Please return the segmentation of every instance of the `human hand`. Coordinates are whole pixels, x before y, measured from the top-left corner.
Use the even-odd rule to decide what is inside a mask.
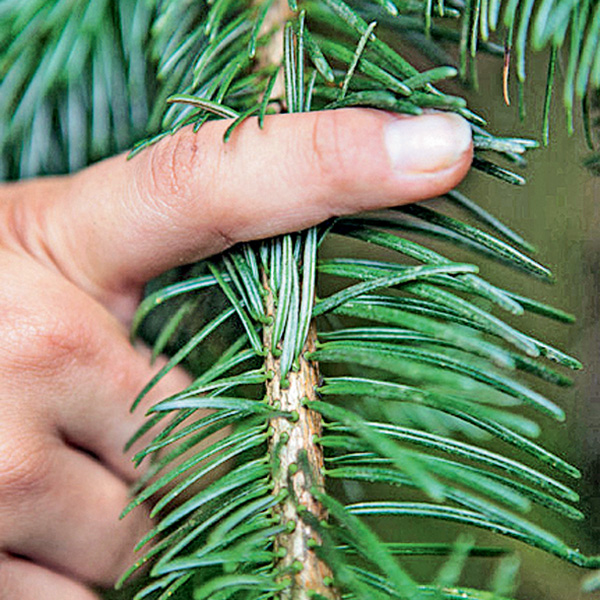
[[[0,600],[89,600],[96,597],[86,584],[111,585],[132,560],[131,548],[149,525],[149,516],[139,509],[120,522],[117,517],[127,502],[128,486],[137,476],[122,446],[143,421],[143,410],[130,415],[128,405],[152,375],[145,353],[129,345],[126,331],[147,280],[169,268],[215,254],[236,243],[305,228],[332,216],[405,203],[438,195],[454,187],[467,172],[472,154],[470,127],[459,117],[438,113],[417,117],[401,117],[366,109],[267,117],[262,132],[252,118],[240,127],[226,145],[221,141],[228,122],[208,122],[197,135],[185,129],[129,161],[123,156],[111,158],[74,175],[21,182],[0,187],[0,415]],[[174,373],[158,385],[148,403],[172,393],[186,384],[185,374]]]

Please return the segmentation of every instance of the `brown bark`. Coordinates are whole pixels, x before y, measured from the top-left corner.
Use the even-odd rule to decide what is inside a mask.
[[[278,564],[283,578],[289,578],[292,583],[281,592],[281,600],[310,600],[310,591],[332,600],[339,600],[339,595],[335,589],[326,584],[332,580],[332,571],[313,551],[313,546],[320,543],[319,535],[299,516],[301,511],[308,510],[319,520],[328,518],[325,509],[310,493],[310,488],[324,489],[322,448],[314,443],[314,438],[322,433],[322,420],[321,415],[303,405],[304,400],[316,400],[315,390],[319,377],[318,364],[307,360],[302,356],[315,348],[316,330],[312,323],[304,347],[299,358],[299,369],[289,371],[283,386],[279,359],[269,351],[265,359],[265,367],[274,374],[267,384],[267,396],[271,405],[285,411],[297,415],[297,419],[276,418],[271,421],[272,433],[269,443],[270,456],[277,455],[273,470],[274,496],[286,490],[287,496],[276,508],[283,522],[290,524],[291,530],[278,535],[275,542],[275,550],[283,555]],[[257,51],[257,59],[259,67],[281,64],[283,53],[283,31],[286,21],[294,16],[288,6],[287,0],[275,0],[264,21],[261,34],[276,30],[268,44]],[[267,314],[274,319],[276,309],[272,294],[268,287],[268,277],[263,276],[263,284],[267,292],[265,299]],[[281,69],[272,95],[282,99],[282,110],[284,107],[284,93],[283,74]],[[271,325],[264,328],[264,348],[271,348]]]
[[[319,559],[311,546],[321,543],[318,535],[299,515],[300,511],[308,510],[319,520],[327,518],[326,509],[309,493],[312,487],[324,490],[324,478],[322,474],[323,460],[322,448],[314,443],[314,438],[321,435],[322,427],[321,415],[303,405],[303,401],[316,399],[315,388],[319,379],[318,364],[303,358],[302,354],[315,349],[316,331],[313,323],[310,328],[307,341],[299,360],[299,370],[290,372],[286,377],[286,387],[282,386],[279,360],[270,353],[266,358],[266,366],[274,375],[267,385],[267,394],[271,405],[298,415],[297,419],[277,418],[271,422],[273,432],[269,444],[270,454],[276,453],[277,459],[273,475],[274,485],[273,494],[278,494],[285,489],[289,494],[276,508],[284,523],[293,524],[293,530],[276,536],[276,550],[284,554],[278,566],[291,580],[291,586],[283,591],[281,597],[286,600],[310,600],[309,591],[313,591],[333,600],[340,598],[335,589],[325,583],[333,578],[329,567]],[[271,348],[271,327],[265,327],[264,343],[267,348]],[[274,316],[273,297],[269,294],[267,298],[268,315]]]

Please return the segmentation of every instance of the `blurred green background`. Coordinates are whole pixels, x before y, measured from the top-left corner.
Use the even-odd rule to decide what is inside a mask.
[[[487,262],[482,274],[493,282],[566,310],[577,316],[576,324],[568,326],[529,316],[526,329],[580,359],[586,365],[584,370],[574,374],[575,384],[572,388],[544,388],[565,409],[568,416],[565,425],[541,419],[544,444],[582,469],[584,478],[574,486],[582,496],[581,508],[587,519],[580,524],[553,517],[552,529],[587,553],[600,553],[600,398],[598,372],[600,365],[600,275],[600,210],[595,201],[600,195],[600,178],[594,177],[582,167],[582,161],[589,152],[584,141],[581,115],[577,112],[574,136],[568,137],[560,85],[556,85],[552,111],[550,146],[529,153],[527,169],[523,172],[529,183],[521,188],[499,183],[479,173],[471,174],[460,189],[515,229],[538,248],[536,259],[552,268],[556,276],[556,284],[548,285]],[[528,68],[525,121],[521,122],[516,104],[507,108],[502,95],[502,71],[498,59],[487,59],[479,61],[480,91],[469,95],[470,107],[488,120],[495,133],[541,139],[542,115],[545,88],[546,56],[533,56]],[[515,543],[522,557],[521,586],[517,597],[529,600],[571,600],[600,598],[600,594],[584,594],[579,590],[581,581],[588,573]],[[515,100],[518,92],[511,81],[511,94]]]

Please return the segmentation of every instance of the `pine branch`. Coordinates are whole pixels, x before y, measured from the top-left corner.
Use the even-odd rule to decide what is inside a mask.
[[[412,230],[462,245],[547,281],[551,272],[527,255],[528,243],[463,196],[455,192],[448,197],[498,232],[499,237],[425,207],[411,207],[367,217],[347,218],[320,228],[231,251],[209,267],[213,278],[172,286],[145,301],[139,321],[156,302],[192,292],[196,286],[219,285],[245,332],[245,341],[221,360],[228,370],[238,364],[235,352],[263,366],[224,377],[218,365],[202,373],[189,389],[158,404],[151,412],[176,416],[150,447],[159,449],[182,439],[171,433],[199,407],[216,409],[218,428],[237,420],[240,432],[198,454],[185,469],[172,470],[137,496],[132,508],[198,462],[229,448],[224,458],[237,457],[238,466],[227,476],[166,515],[147,539],[161,533],[168,535],[148,556],[159,556],[152,573],[164,597],[200,575],[193,587],[195,597],[269,598],[389,598],[428,598],[433,592],[445,597],[486,598],[485,592],[453,587],[461,571],[430,586],[417,583],[395,556],[394,546],[379,539],[361,520],[361,515],[438,518],[499,532],[584,567],[597,566],[598,558],[585,556],[519,515],[535,502],[570,518],[581,519],[575,491],[542,472],[479,446],[450,439],[449,428],[470,436],[481,430],[530,455],[541,464],[575,478],[579,471],[527,437],[538,432],[538,425],[511,410],[511,405],[525,405],[560,420],[564,417],[561,408],[513,378],[517,369],[566,385],[569,379],[536,360],[542,355],[574,369],[579,362],[512,327],[476,303],[476,296],[512,313],[537,312],[559,320],[570,320],[565,313],[494,286],[478,275],[476,266],[459,264],[405,237]],[[361,105],[417,114],[430,105],[454,110],[472,121],[479,155],[475,167],[509,183],[523,184],[521,177],[482,157],[492,152],[516,162],[534,142],[490,135],[462,99],[440,93],[432,84],[456,72],[446,68],[420,73],[375,34],[375,26],[342,0],[311,4],[279,28],[280,37],[265,29],[261,8],[234,10],[198,56],[192,86],[175,96],[165,124],[171,132],[191,123],[200,128],[209,118],[233,118],[225,139],[252,113],[262,118],[268,109],[294,111]],[[397,251],[419,265],[348,258],[316,262],[317,244],[331,232]],[[346,505],[330,495],[327,483],[337,479],[421,490],[426,502],[368,501]],[[313,304],[316,272],[359,281]],[[254,525],[241,525],[246,509],[231,494],[237,481],[258,486],[246,502],[257,507]],[[154,510],[163,510],[184,490],[221,463],[217,461],[187,477]],[[363,326],[323,332],[322,319],[329,315],[359,318]],[[329,363],[359,366],[362,376],[320,377]],[[216,429],[192,424],[187,426],[187,450]],[[266,401],[246,399],[245,385],[264,383]],[[217,49],[231,62],[208,67]],[[204,507],[206,497],[224,498],[225,506]],[[224,569],[198,575],[198,567],[219,564]],[[167,468],[177,449],[156,464],[159,470]],[[212,329],[209,323],[192,339],[201,341]],[[236,524],[224,538],[220,532],[232,518]],[[401,405],[409,420],[398,419],[394,405]],[[252,565],[238,562],[252,549]],[[272,49],[276,39],[282,44],[280,59]],[[318,28],[324,24],[335,34],[321,35]],[[247,426],[241,426],[242,415],[253,415]],[[284,84],[276,87],[280,65]],[[180,351],[170,367],[185,358]],[[400,288],[402,295],[385,293]]]
[[[154,354],[170,348],[172,338],[180,338],[168,362],[138,396],[135,405],[176,365],[188,365],[196,378],[188,388],[155,404],[135,440],[154,425],[159,433],[134,459],[152,463],[126,513],[158,494],[153,511],[158,523],[138,545],[155,542],[123,578],[150,562],[149,582],[135,597],[163,600],[169,597],[250,600],[313,598],[406,599],[455,598],[490,599],[512,594],[515,562],[501,561],[492,593],[460,587],[459,579],[466,557],[501,556],[506,549],[477,548],[461,539],[455,544],[400,543],[376,535],[362,517],[432,518],[499,533],[586,568],[600,566],[598,557],[587,557],[525,516],[534,504],[567,518],[580,519],[576,492],[556,477],[579,478],[578,470],[532,439],[542,430],[533,414],[563,420],[562,408],[521,381],[520,373],[567,386],[570,378],[548,365],[546,359],[575,370],[580,362],[504,321],[503,312],[517,317],[531,312],[564,322],[572,319],[564,312],[488,282],[476,266],[451,259],[456,245],[548,282],[553,278],[548,269],[530,256],[532,248],[522,237],[455,190],[438,209],[420,206],[333,221],[320,227],[255,244],[244,244],[198,266],[144,299],[134,323],[135,332],[158,305],[174,306],[155,342]],[[155,111],[146,121],[148,137],[135,152],[189,125],[197,130],[210,119],[230,118],[225,143],[251,115],[261,125],[266,114],[364,106],[417,115],[432,107],[458,113],[471,122],[476,150],[475,168],[506,183],[523,185],[523,177],[496,162],[523,166],[522,155],[537,144],[527,139],[494,136],[461,97],[447,94],[436,87],[457,74],[475,79],[475,57],[479,51],[505,56],[506,91],[513,60],[519,82],[525,81],[525,51],[528,46],[551,51],[546,111],[562,54],[566,68],[563,96],[568,110],[597,86],[598,3],[591,0],[425,1],[312,0],[304,4],[176,1],[132,4],[135,28],[127,29],[123,2],[93,3],[109,24],[94,26],[85,40],[91,62],[101,68],[102,49],[117,35],[118,74],[132,74],[130,60],[156,72]],[[22,98],[2,137],[4,147],[19,149],[4,170],[11,175],[61,167],[38,162],[50,152],[47,127],[77,85],[84,109],[115,124],[124,98],[111,93],[107,109],[93,103],[106,88],[81,70],[45,71],[20,51],[23,37],[40,10],[46,21],[47,62],[60,64],[65,0],[44,3],[27,0],[22,13],[0,3],[0,21],[17,34],[2,50],[0,90],[5,113],[20,94]],[[358,259],[352,255],[317,261],[317,247],[329,235],[393,252],[396,260]],[[83,162],[93,156],[92,146],[78,143],[73,111],[65,121],[72,136],[58,135],[59,158],[68,167],[67,155]],[[401,556],[448,556],[444,568],[429,581],[416,581]],[[427,55],[450,60],[421,73],[387,40],[408,39]],[[335,481],[360,486],[376,483],[394,496],[351,501],[336,491]],[[195,364],[194,354],[212,345],[224,347],[225,325],[234,322],[240,335],[210,364]],[[218,294],[224,308],[207,320],[195,309],[208,292]],[[315,298],[316,282],[332,276],[345,284],[327,297]],[[443,214],[446,203],[460,207],[480,227]],[[443,240],[448,251],[434,251],[421,240]],[[487,449],[486,435],[515,451]],[[148,56],[134,56],[132,46],[147,41]],[[26,110],[39,111],[33,127],[27,128]],[[72,28],[86,19],[74,10],[68,21]],[[227,474],[198,489],[225,466]],[[452,65],[451,46],[458,47],[457,69]],[[197,411],[209,408],[213,413],[198,419]],[[24,140],[31,154],[19,154]],[[522,452],[534,466],[517,459]]]

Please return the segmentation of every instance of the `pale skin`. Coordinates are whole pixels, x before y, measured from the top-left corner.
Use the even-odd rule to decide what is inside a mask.
[[[439,195],[453,188],[468,171],[473,153],[467,125],[457,117],[432,116],[403,118],[395,133],[388,133],[399,117],[365,108],[308,114],[267,117],[263,131],[250,119],[225,146],[221,140],[228,123],[211,121],[197,135],[185,129],[127,162],[125,155],[110,158],[73,175],[31,180],[0,186],[0,488],[0,600],[91,600],[97,598],[90,585],[110,586],[133,560],[132,547],[151,523],[143,506],[120,522],[118,516],[128,500],[128,487],[137,474],[123,445],[144,419],[144,409],[129,414],[130,402],[156,370],[150,367],[146,350],[130,346],[127,329],[146,282],[166,269],[207,257],[240,242],[305,228],[332,216],[406,203]],[[185,373],[174,373],[156,388],[148,404],[179,389],[188,382]]]

